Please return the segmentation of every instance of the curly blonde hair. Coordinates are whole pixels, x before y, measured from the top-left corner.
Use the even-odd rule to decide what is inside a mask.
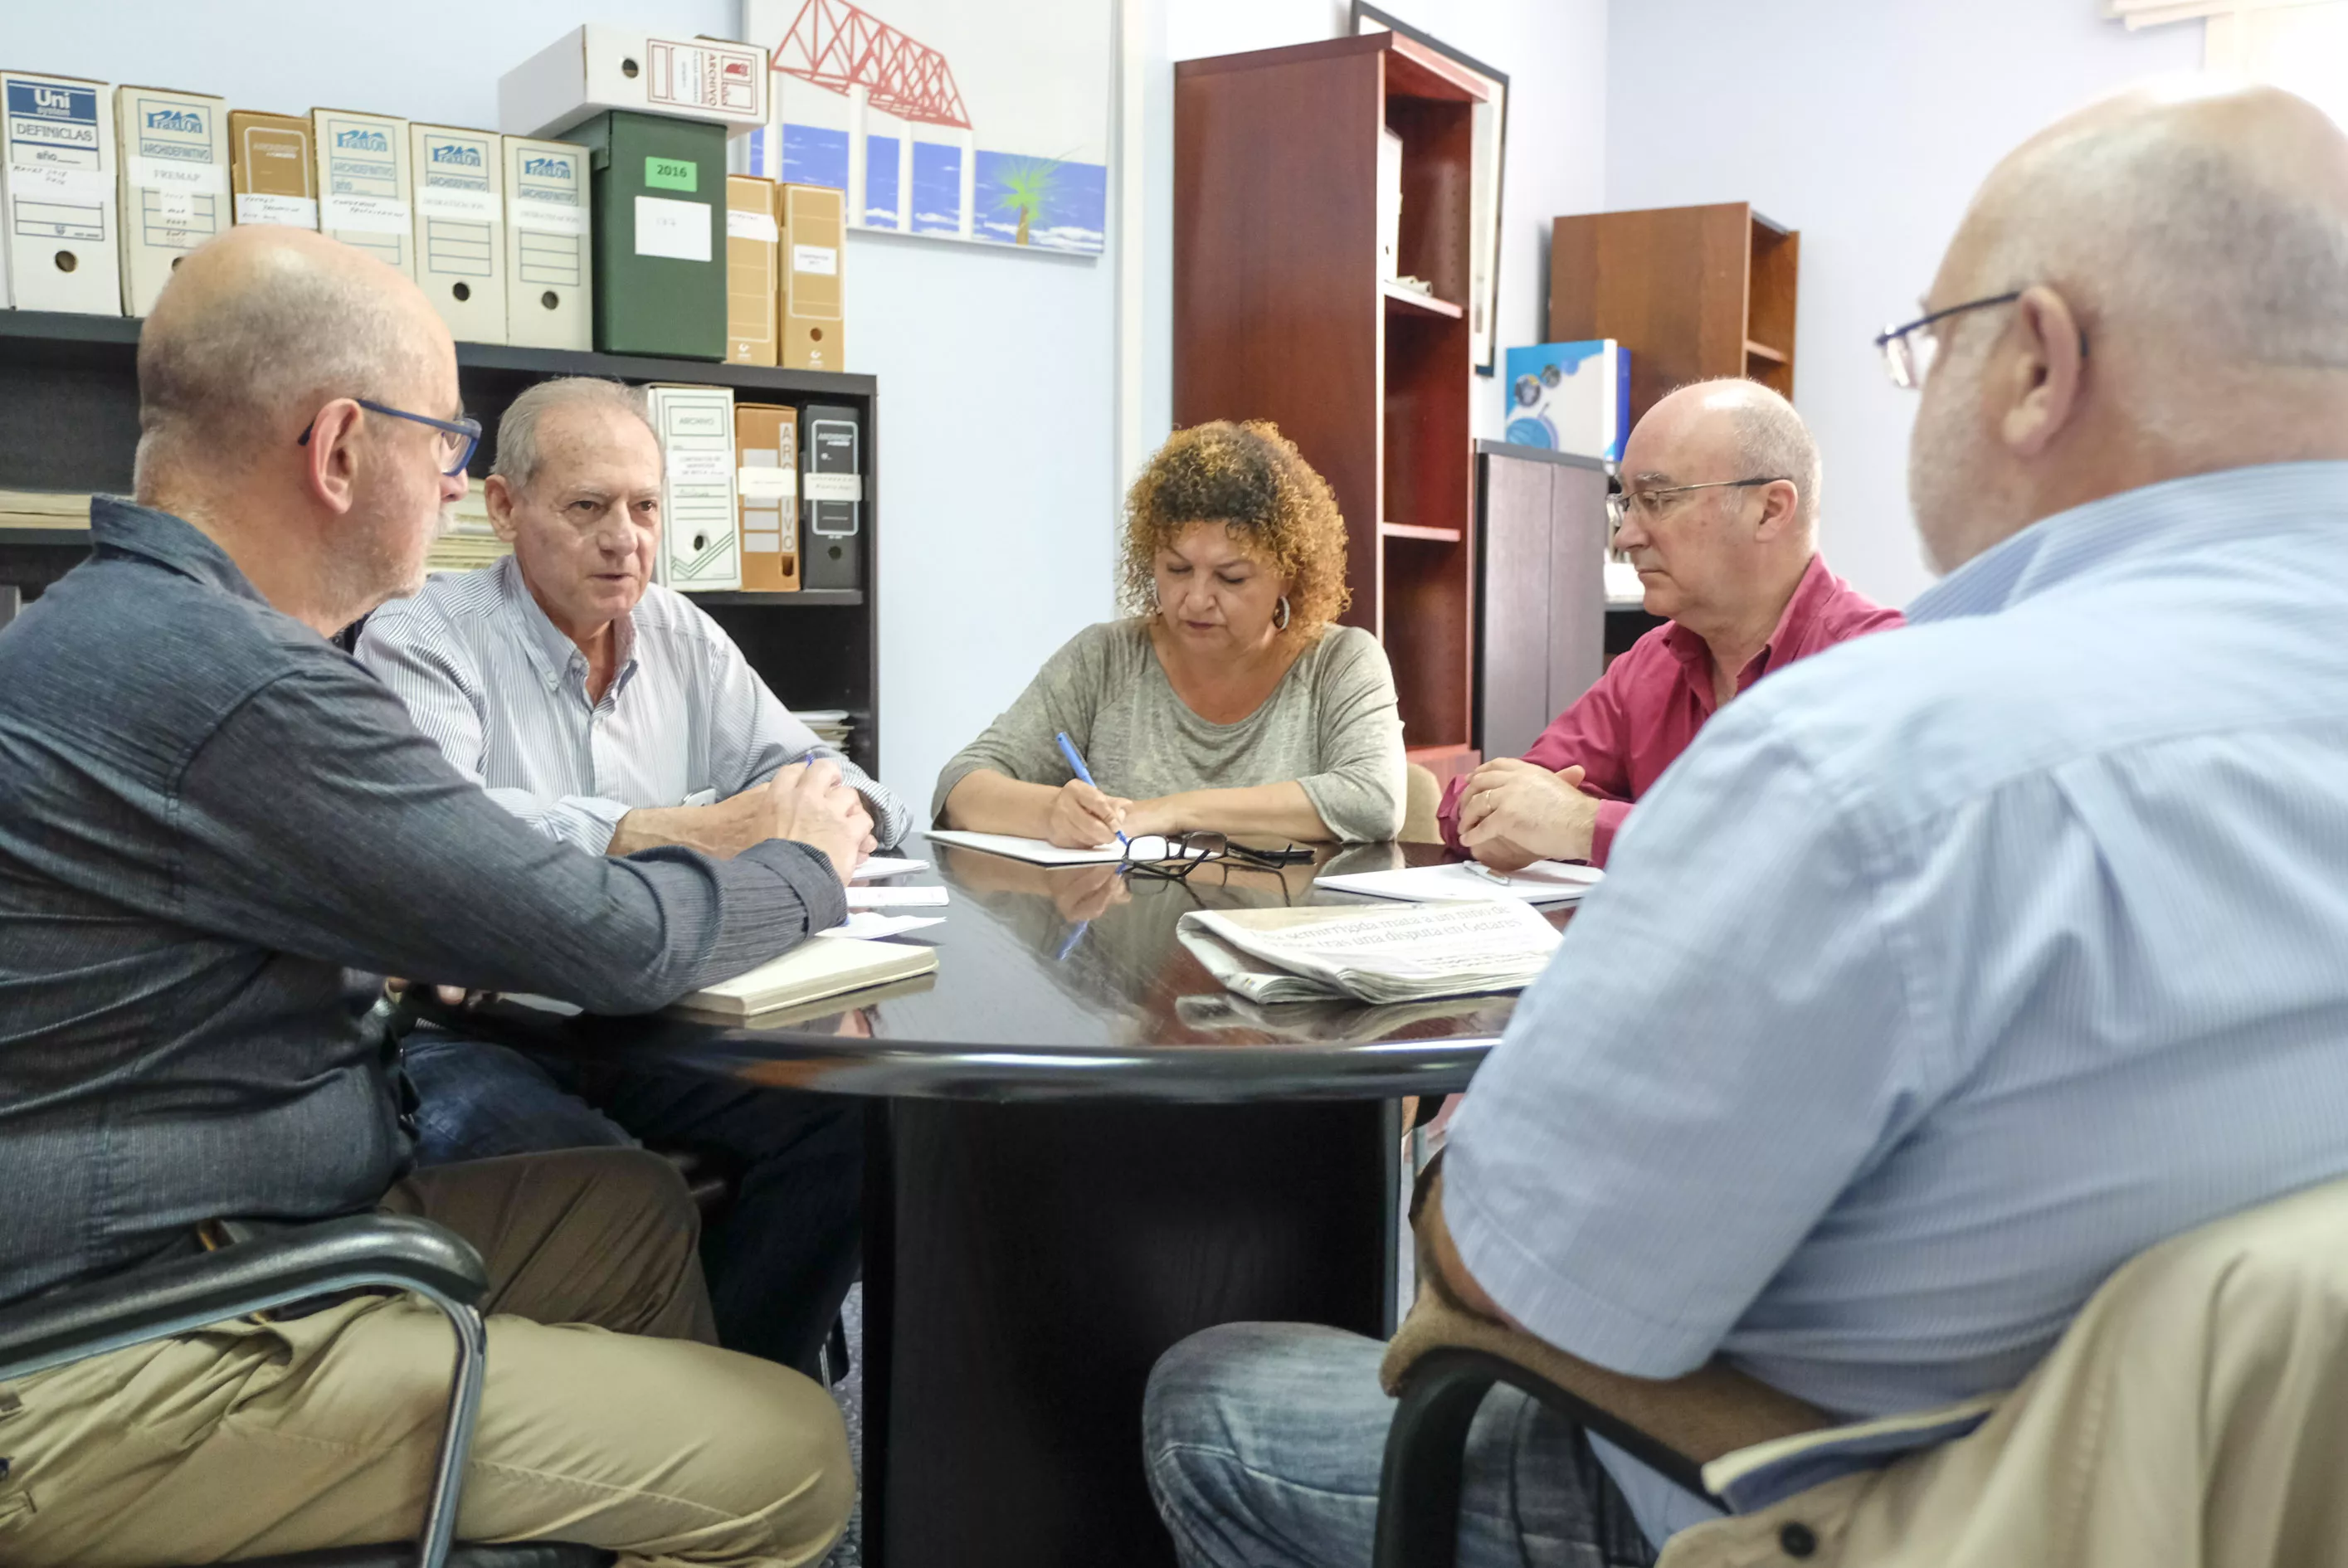
[[[1345,527],[1330,487],[1271,421],[1217,421],[1176,431],[1157,452],[1128,491],[1122,564],[1123,597],[1128,611],[1140,615],[1154,610],[1154,558],[1187,528],[1200,522],[1220,522],[1290,583],[1288,635],[1313,638],[1348,606]]]

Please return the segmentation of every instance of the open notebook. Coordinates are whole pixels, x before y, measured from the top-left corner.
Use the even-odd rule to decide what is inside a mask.
[[[695,991],[676,1005],[689,1011],[731,1017],[745,1017],[934,971],[938,966],[937,952],[929,946],[854,938],[808,942],[733,979]]]

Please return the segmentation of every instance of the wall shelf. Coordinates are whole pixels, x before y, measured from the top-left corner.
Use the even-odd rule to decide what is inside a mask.
[[[1465,536],[1462,529],[1422,526],[1385,522],[1380,524],[1380,533],[1385,538],[1449,543],[1460,543]]]
[[[1788,356],[1785,352],[1749,339],[1745,343],[1745,352],[1748,358],[1756,358],[1781,366],[1787,363]]]
[[[1456,319],[1464,318],[1463,306],[1407,287],[1390,279],[1382,282],[1382,292],[1389,314],[1420,313],[1429,315]]]
[[[859,716],[849,753],[867,772],[880,772],[875,548],[878,484],[877,380],[869,376],[458,342],[455,353],[465,408],[492,431],[507,406],[529,386],[556,376],[595,376],[638,383],[672,382],[731,387],[743,400],[800,405],[812,401],[853,407],[862,421],[865,500],[860,535],[863,589],[688,595],[717,619],[780,698],[792,708],[845,708]],[[0,489],[127,495],[132,488],[132,459],[139,436],[136,361],[140,319],[0,309]],[[29,599],[64,574],[89,548],[87,529],[0,527],[0,583],[18,585]],[[471,465],[478,479],[494,461],[493,438],[486,437]],[[792,612],[830,611],[813,621]]]

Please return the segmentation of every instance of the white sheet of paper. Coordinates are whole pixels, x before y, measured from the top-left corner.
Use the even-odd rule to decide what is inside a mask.
[[[855,886],[846,890],[846,902],[850,910],[898,907],[932,907],[947,905],[949,900],[948,890],[942,886],[877,887]]]
[[[1317,888],[1410,902],[1488,902],[1516,900],[1539,905],[1576,902],[1605,875],[1598,867],[1540,860],[1498,882],[1469,869],[1468,863],[1453,862],[1395,871],[1342,874],[1318,879]]]
[[[853,873],[856,881],[865,881],[912,873],[929,869],[929,861],[887,856],[876,855],[866,860]]]
[[[870,911],[860,910],[851,912],[841,924],[817,934],[820,936],[842,938],[882,938],[943,923],[943,918],[910,915],[888,915]]]

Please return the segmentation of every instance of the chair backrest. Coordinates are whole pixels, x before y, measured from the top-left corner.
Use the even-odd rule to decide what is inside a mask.
[[[1408,762],[1405,822],[1398,836],[1400,842],[1442,842],[1437,814],[1443,788],[1431,770],[1418,764]]]

